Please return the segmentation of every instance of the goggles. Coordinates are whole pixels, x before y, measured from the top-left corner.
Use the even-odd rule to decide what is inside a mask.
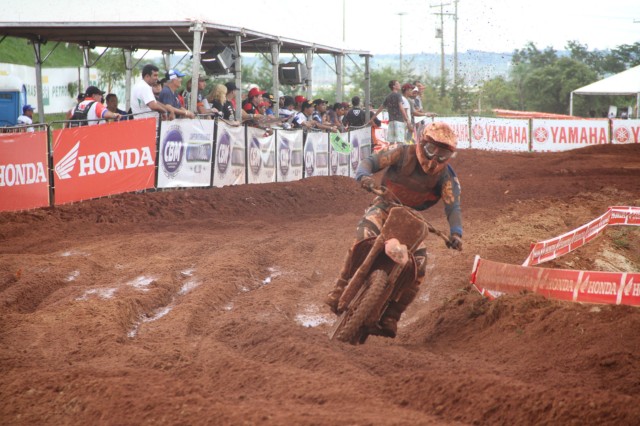
[[[424,150],[425,156],[430,160],[435,158],[438,163],[443,163],[454,157],[455,153],[447,149],[441,147],[431,142],[425,143]]]

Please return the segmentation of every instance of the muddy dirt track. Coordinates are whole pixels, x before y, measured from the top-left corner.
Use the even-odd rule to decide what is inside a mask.
[[[640,145],[589,147],[565,153],[519,154],[464,150],[452,163],[461,180],[465,229],[463,253],[448,250],[434,237],[429,245],[428,281],[400,321],[399,336],[395,340],[373,337],[359,347],[329,341],[327,335],[334,318],[321,301],[332,285],[359,218],[372,197],[347,177],[311,178],[300,182],[123,195],[56,208],[0,215],[0,425],[164,425],[266,424],[271,425],[394,424],[475,424],[479,425],[570,424],[640,425],[640,312],[637,308],[583,305],[549,301],[534,295],[515,295],[488,303],[467,284],[474,256],[521,264],[532,241],[556,236],[592,220],[612,205],[640,205]],[[617,226],[584,248],[544,266],[577,269],[640,271],[640,229]],[[424,214],[437,228],[446,229],[441,203]]]

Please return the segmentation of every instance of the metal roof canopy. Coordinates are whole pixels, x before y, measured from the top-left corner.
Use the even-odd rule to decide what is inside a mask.
[[[276,36],[243,28],[228,26],[197,20],[178,20],[180,21],[81,22],[1,22],[0,36],[9,36],[29,39],[34,43],[38,97],[38,109],[40,116],[40,122],[44,122],[42,103],[41,65],[44,61],[40,54],[40,45],[49,42],[64,42],[77,44],[85,48],[85,65],[88,73],[88,49],[96,47],[122,48],[130,52],[140,49],[167,51],[191,51],[194,60],[192,76],[196,78],[199,73],[200,53],[215,47],[226,46],[234,48],[241,55],[245,52],[252,53],[271,54],[274,79],[273,92],[277,93],[278,88],[277,73],[278,57],[279,53],[294,54],[305,54],[309,78],[307,86],[307,95],[311,98],[311,74],[313,54],[332,54],[342,62],[343,55],[356,54],[365,57],[365,106],[369,101],[369,52],[361,51],[349,51],[324,45]],[[241,88],[241,61],[239,57],[236,61],[236,85]],[[130,81],[130,69],[127,69],[127,109],[129,105]],[[336,69],[339,84],[342,80],[342,70]],[[239,115],[241,94],[238,90],[237,105]],[[338,84],[338,97],[342,99],[342,86]],[[192,96],[192,109],[195,109],[196,96]],[[129,59],[127,68],[131,67]]]

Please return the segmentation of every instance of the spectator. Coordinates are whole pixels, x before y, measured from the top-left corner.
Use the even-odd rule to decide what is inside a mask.
[[[227,86],[220,84],[216,84],[213,88],[207,99],[211,106],[210,110],[212,117],[224,117],[224,113],[222,111],[224,110],[224,106],[227,101]]]
[[[329,124],[325,117],[327,109],[327,101],[319,98],[314,100],[313,103],[315,110],[312,115],[312,120],[315,122],[314,127],[318,129],[331,131],[335,132],[338,128],[330,124]]]
[[[343,123],[343,118],[345,114],[345,109],[343,103],[335,103],[332,109],[327,112],[328,121],[330,125],[336,128],[341,132],[346,131],[345,127]]]
[[[155,98],[159,103],[159,95],[162,90],[164,81],[164,79],[163,79],[155,82],[152,86],[152,91]]]
[[[127,115],[125,111],[118,109],[118,100],[117,95],[111,93],[106,95],[106,109],[115,114],[120,114],[119,121],[129,120],[131,117]]]
[[[236,92],[238,89],[234,82],[228,82],[224,84],[227,90],[226,99],[225,105],[224,103],[223,108],[223,117],[225,120],[236,121],[235,114],[235,102]]]
[[[84,100],[85,96],[85,94],[83,93],[79,93],[77,96],[76,100],[76,104],[67,112],[66,117],[67,120],[70,120],[72,116],[77,105]]]
[[[358,96],[354,96],[351,101],[353,106],[347,113],[344,117],[343,121],[344,125],[348,128],[355,127],[361,127],[365,125],[365,118],[366,114],[364,109],[360,108],[360,99]]]
[[[101,102],[104,92],[99,89],[95,86],[89,86],[86,91],[85,98],[82,102],[77,105],[71,118],[71,120],[83,120],[83,123],[74,123],[77,125],[94,125],[99,124],[101,119],[110,119],[119,120],[121,116],[119,113],[114,113],[108,110]],[[73,126],[74,122],[69,125]]]
[[[413,84],[416,90],[414,101],[415,111],[422,112],[423,112],[424,108],[423,110],[422,98],[424,91],[425,87],[419,80],[415,80]]]
[[[273,95],[269,93],[265,93],[264,95],[263,93],[263,100],[266,104],[264,114],[266,116],[271,116],[271,117],[275,116],[275,115],[272,108],[274,104],[274,97]]]
[[[391,80],[388,85],[391,91],[391,92],[385,99],[383,103],[375,112],[370,122],[373,123],[378,114],[385,108],[387,109],[389,117],[389,121],[387,133],[387,141],[391,143],[404,143],[406,129],[413,131],[413,126],[406,114],[402,104],[402,96],[400,93],[400,83],[396,80]]]
[[[210,105],[207,105],[207,100],[204,95],[206,86],[207,79],[203,76],[199,76],[198,80],[196,108],[197,114],[203,115],[208,114],[212,114],[214,113],[211,109]],[[185,103],[185,108],[190,110],[191,104],[190,100],[191,98],[191,94],[192,80],[193,79],[189,78],[186,83],[186,89],[183,95]]]
[[[295,96],[294,101],[295,99],[295,105],[294,109],[297,111],[301,112],[302,110],[302,104],[305,102],[307,102],[307,100],[304,96],[298,95],[299,96]]]
[[[143,67],[142,74],[142,79],[135,84],[131,92],[131,109],[133,114],[133,118],[138,119],[142,118],[155,117],[154,111],[160,113],[162,119],[174,119],[175,115],[164,106],[154,95],[153,86],[158,84],[158,76],[159,68],[152,64],[148,64]]]
[[[187,118],[195,118],[195,114],[182,106],[178,97],[178,90],[182,84],[182,77],[185,75],[180,72],[172,69],[167,72],[166,76],[167,80],[159,96],[160,102],[165,105],[166,108],[174,113],[176,117]]]
[[[315,127],[314,122],[311,118],[313,113],[314,107],[312,103],[308,101],[304,101],[301,105],[301,111],[297,112],[292,120],[292,124],[294,128],[298,128],[309,129]]]
[[[266,92],[259,89],[260,88],[256,86],[249,90],[247,99],[243,103],[242,107],[243,115],[243,120],[250,119],[254,118],[255,115],[260,115],[258,109],[259,104],[263,101],[262,96]]]
[[[26,132],[34,132],[34,128],[31,126],[33,123],[33,108],[30,104],[23,105],[22,111],[23,113],[17,119],[17,126],[30,126],[25,129]]]

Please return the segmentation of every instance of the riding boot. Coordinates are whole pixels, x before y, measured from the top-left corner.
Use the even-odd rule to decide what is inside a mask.
[[[325,299],[325,304],[327,304],[330,308],[333,313],[338,314],[338,304],[344,290],[347,285],[350,278],[350,272],[352,260],[352,248],[350,248],[345,259],[343,266],[340,272],[333,289],[329,292]]]
[[[402,314],[408,306],[415,298],[418,292],[420,284],[422,280],[420,277],[419,279],[415,280],[413,284],[405,289],[400,296],[399,300],[396,302],[391,302],[385,311],[380,321],[381,332],[380,334],[387,337],[395,338],[397,333],[397,324]]]

